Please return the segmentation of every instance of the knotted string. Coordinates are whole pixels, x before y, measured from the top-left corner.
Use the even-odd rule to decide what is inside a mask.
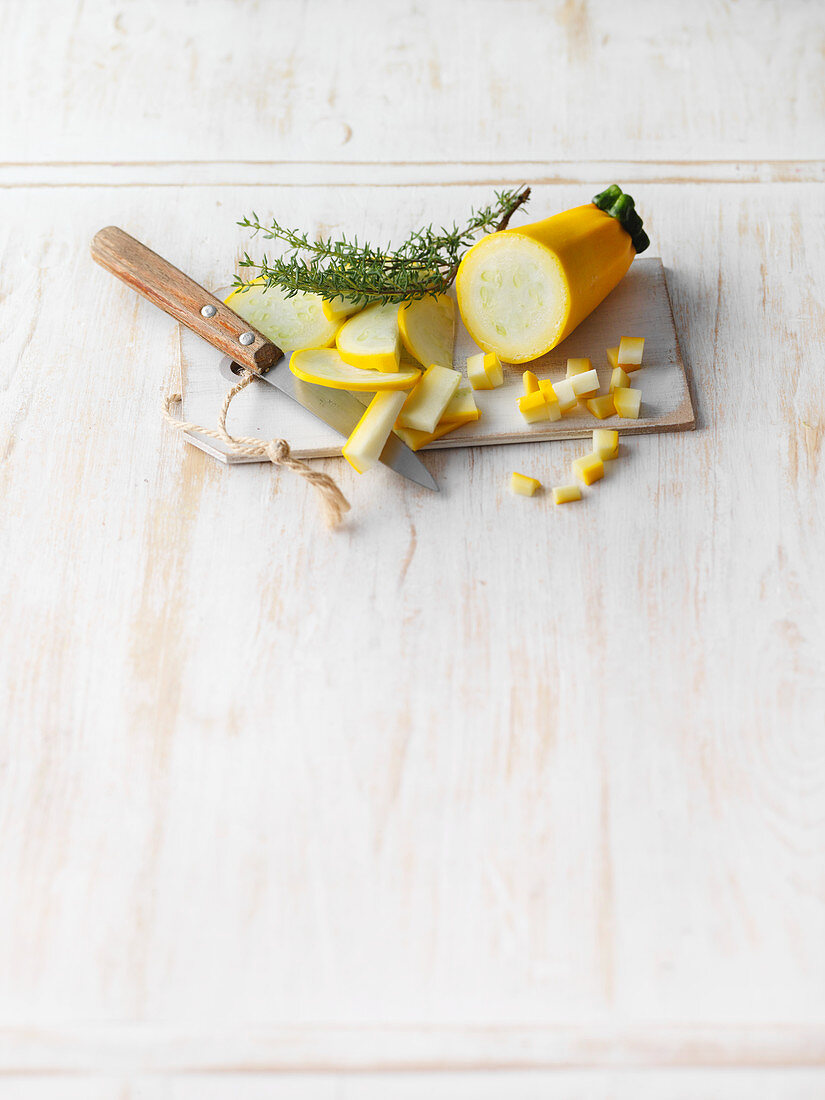
[[[183,400],[181,394],[173,393],[166,396],[163,403],[163,416],[174,429],[184,432],[190,431],[221,441],[226,444],[235,456],[254,458],[266,458],[275,465],[289,468],[302,476],[319,491],[323,499],[325,519],[330,527],[335,528],[340,524],[350,505],[332,478],[325,473],[315,470],[305,462],[292,457],[288,442],[283,439],[264,440],[250,437],[233,437],[226,428],[227,413],[232,400],[256,379],[254,373],[244,370],[239,381],[227,393],[223,401],[218,418],[218,430],[210,429],[200,425],[178,419],[173,413],[173,406]]]

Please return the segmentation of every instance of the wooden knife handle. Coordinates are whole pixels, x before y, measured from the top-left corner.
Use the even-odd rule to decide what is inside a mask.
[[[91,255],[95,261],[188,328],[239,363],[257,373],[266,373],[283,355],[281,349],[257,331],[222,302],[153,251],[118,227],[110,226],[100,230],[91,242]]]

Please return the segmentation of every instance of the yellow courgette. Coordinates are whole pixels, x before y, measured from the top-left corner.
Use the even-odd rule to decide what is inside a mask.
[[[457,298],[464,324],[477,344],[485,350],[496,352],[505,363],[529,362],[558,345],[614,289],[630,267],[635,255],[649,244],[631,198],[614,185],[589,203],[528,225],[508,229],[483,237],[463,256],[456,280]]]

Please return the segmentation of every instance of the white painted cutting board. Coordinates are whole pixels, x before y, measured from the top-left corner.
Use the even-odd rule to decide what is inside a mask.
[[[553,351],[530,364],[505,368],[505,384],[497,390],[477,392],[476,400],[481,412],[480,419],[430,444],[425,450],[582,437],[598,426],[613,427],[626,434],[688,430],[695,427],[691,397],[673,319],[663,266],[660,258],[636,259],[624,280],[578,328]],[[632,384],[643,391],[641,417],[635,421],[614,417],[599,422],[581,406],[558,421],[527,425],[518,411],[517,400],[522,392],[522,373],[527,365],[540,377],[562,378],[567,357],[590,357],[605,391],[611,374],[604,349],[617,345],[622,335],[646,337],[643,369],[633,375]],[[234,435],[287,438],[296,457],[322,457],[340,454],[343,439],[336,432],[269,384],[252,385],[233,402],[227,423]],[[218,410],[229,383],[217,369],[221,355],[187,330],[182,330],[182,381],[184,396],[184,419],[214,428]],[[466,357],[479,350],[464,327],[457,312],[454,365],[466,374]],[[260,460],[232,457],[220,443],[187,432],[188,440],[221,460],[234,463]]]

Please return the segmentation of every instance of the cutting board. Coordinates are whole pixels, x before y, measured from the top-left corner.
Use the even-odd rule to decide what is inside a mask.
[[[424,450],[585,437],[597,426],[614,428],[625,434],[689,430],[696,427],[689,388],[677,337],[662,262],[659,258],[637,259],[621,283],[571,335],[546,356],[520,367],[505,367],[505,384],[496,390],[475,393],[481,418],[431,444]],[[611,371],[604,350],[624,336],[645,336],[644,367],[632,376],[632,385],[643,392],[640,419],[633,421],[613,417],[599,422],[582,406],[557,421],[528,425],[518,412],[517,401],[522,392],[522,373],[527,365],[541,378],[564,378],[567,357],[590,357],[606,393]],[[252,385],[232,403],[228,420],[229,431],[236,435],[287,439],[296,458],[340,455],[343,438],[275,388],[263,383]],[[181,328],[181,365],[184,419],[214,428],[221,402],[230,384],[218,370],[220,355],[189,331]],[[466,358],[479,350],[465,329],[458,316],[453,365],[466,375]],[[232,456],[221,443],[187,432],[189,441],[225,463],[260,461]]]

